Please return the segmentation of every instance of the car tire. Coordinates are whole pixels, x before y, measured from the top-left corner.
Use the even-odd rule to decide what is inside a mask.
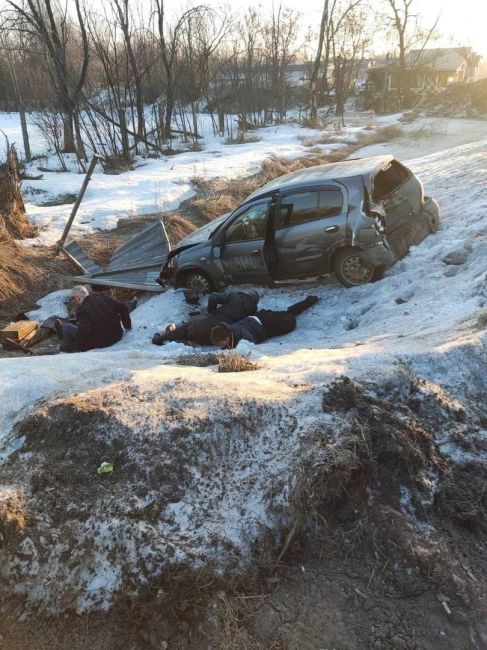
[[[213,287],[212,283],[210,279],[205,273],[198,271],[191,271],[184,275],[183,284],[186,288],[191,289],[199,293],[209,293],[212,291]]]
[[[364,263],[360,257],[360,250],[356,248],[344,248],[337,251],[333,260],[333,270],[337,278],[342,285],[348,288],[374,282],[380,279],[383,275],[384,271],[384,267],[375,267]]]

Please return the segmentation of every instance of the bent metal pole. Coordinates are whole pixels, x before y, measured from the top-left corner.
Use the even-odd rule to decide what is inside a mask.
[[[57,248],[59,253],[63,246],[68,235],[73,222],[76,215],[93,172],[98,160],[104,160],[102,155],[95,153],[91,161],[82,185],[67,222],[61,238],[57,243]]]

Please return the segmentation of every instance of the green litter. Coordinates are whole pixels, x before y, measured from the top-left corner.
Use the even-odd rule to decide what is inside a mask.
[[[104,462],[102,462],[100,466],[100,467],[97,468],[97,473],[101,475],[104,474],[108,474],[112,473],[114,468],[112,463]]]

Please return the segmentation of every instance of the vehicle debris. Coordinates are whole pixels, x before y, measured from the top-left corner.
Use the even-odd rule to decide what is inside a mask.
[[[65,244],[76,215],[97,162],[103,158],[96,153],[91,162],[76,201],[72,209],[61,238],[58,243],[58,252],[62,253],[76,265],[83,275],[70,277],[75,282],[86,284],[134,289],[156,292],[161,292],[165,290],[156,280],[159,276],[161,265],[165,262],[170,251],[169,240],[162,220],[154,223],[139,232],[116,250],[109,265],[104,269],[90,259],[74,239]]]

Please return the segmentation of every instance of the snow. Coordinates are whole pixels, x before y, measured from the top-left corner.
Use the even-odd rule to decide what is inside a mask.
[[[398,125],[405,132],[403,136],[389,142],[371,145],[361,148],[352,155],[361,157],[378,155],[389,153],[401,161],[413,159],[430,154],[440,152],[446,149],[477,141],[487,137],[487,120],[425,117],[421,117],[410,123],[406,124],[400,122],[401,113],[391,116],[382,116],[377,119],[378,126]]]
[[[451,341],[456,331],[461,330],[487,305],[486,273],[487,269],[486,236],[487,187],[485,183],[487,139],[409,161],[409,166],[424,180],[426,193],[437,198],[442,209],[441,230],[410,251],[409,255],[387,272],[386,277],[378,283],[346,290],[331,277],[321,281],[279,285],[278,289],[261,289],[262,308],[281,309],[311,293],[320,296],[320,303],[300,317],[297,330],[286,337],[273,339],[257,347],[243,342],[238,350],[265,361],[265,372],[279,380],[316,383],[341,372],[353,373],[399,357],[430,353]],[[38,400],[69,391],[75,392],[102,385],[121,377],[128,378],[134,370],[161,366],[189,349],[178,342],[159,347],[151,345],[150,340],[154,332],[163,330],[169,322],[179,322],[188,318],[188,308],[180,291],[170,290],[162,294],[142,299],[133,314],[133,329],[125,335],[121,342],[109,349],[74,355],[28,359],[10,359],[0,361],[0,435],[7,435],[15,419]],[[29,313],[29,317],[41,320],[50,315],[66,316],[67,291],[57,291],[40,301],[40,309]],[[258,157],[240,148],[229,156],[237,169],[237,160],[243,160],[243,168]],[[464,251],[466,262],[460,265],[447,265],[442,261],[449,252]],[[218,174],[218,169],[229,174],[227,155],[213,161],[212,173]],[[186,173],[186,154],[172,161],[175,175]],[[29,374],[29,390],[19,391],[25,374]],[[269,133],[272,141],[286,139],[271,129]],[[57,209],[49,208],[56,225]],[[283,131],[288,134],[295,127],[284,127]],[[107,189],[104,200],[112,197]],[[138,171],[127,174],[138,178]],[[259,149],[260,142],[251,146]],[[211,369],[197,372],[212,373]],[[121,185],[120,177],[113,177]]]
[[[156,525],[127,530],[120,552],[137,561],[142,535],[150,535],[160,552],[183,561],[224,554],[211,540],[224,539],[245,556],[260,527],[270,526],[267,487],[286,477],[290,456],[302,434],[328,422],[319,407],[324,383],[342,374],[386,386],[399,367],[424,378],[424,395],[439,395],[453,409],[485,390],[487,354],[485,319],[487,300],[487,138],[408,160],[408,164],[424,182],[426,193],[438,199],[441,209],[441,230],[411,250],[408,256],[389,270],[381,282],[345,290],[332,277],[315,282],[283,283],[274,288],[260,288],[262,308],[282,309],[312,293],[321,298],[313,308],[298,317],[297,331],[256,346],[242,341],[237,351],[259,362],[258,371],[221,375],[214,366],[200,368],[175,365],[175,358],[194,350],[177,342],[154,347],[149,339],[169,323],[187,320],[190,309],[179,290],[142,298],[132,315],[133,327],[114,347],[77,354],[0,360],[0,453],[5,457],[17,447],[13,426],[45,400],[76,394],[95,402],[106,394],[117,411],[117,421],[137,436],[155,436],[173,426],[157,416],[170,407],[186,422],[193,422],[192,440],[217,455],[219,469],[207,477],[202,466],[193,466],[192,484],[179,500],[169,505]],[[88,220],[87,228],[111,224],[133,198],[135,210],[153,209],[149,195],[163,168],[167,170],[160,193],[176,204],[190,189],[189,178],[199,174],[222,176],[246,174],[271,152],[296,155],[302,150],[296,137],[304,131],[292,125],[259,132],[262,142],[182,155],[166,161],[149,161],[146,166],[118,177],[95,176],[81,221]],[[99,549],[85,575],[87,599],[78,601],[79,612],[94,605],[105,608],[120,581],[120,567]],[[231,437],[224,425],[227,415],[248,423],[253,412],[250,407],[285,410],[286,418],[299,417],[299,427],[280,427],[278,417]],[[452,459],[479,461],[482,456],[458,448],[449,431],[438,429],[438,445]],[[45,297],[30,317],[40,319],[65,310],[66,292],[60,291]],[[56,239],[65,217],[64,208],[42,208],[47,229],[41,238]],[[90,537],[95,527],[111,543],[103,523],[88,519],[77,533]],[[288,489],[285,484],[272,499],[277,514]],[[63,550],[58,544],[52,554],[53,569]],[[247,467],[257,468],[259,479],[253,485]],[[81,180],[73,174],[59,175],[67,183]],[[456,253],[457,264],[446,263],[449,253]],[[410,496],[403,492],[403,506],[407,512]],[[424,476],[423,480],[434,487],[435,477]],[[467,137],[452,131],[452,139]],[[478,431],[479,439],[485,440],[486,431]],[[128,502],[119,508],[137,508]],[[37,209],[29,205],[31,216]]]
[[[38,321],[40,323],[52,316],[57,316],[61,318],[68,318],[68,309],[67,304],[71,297],[71,291],[67,289],[52,292],[38,301],[38,309],[26,313],[29,319]]]

